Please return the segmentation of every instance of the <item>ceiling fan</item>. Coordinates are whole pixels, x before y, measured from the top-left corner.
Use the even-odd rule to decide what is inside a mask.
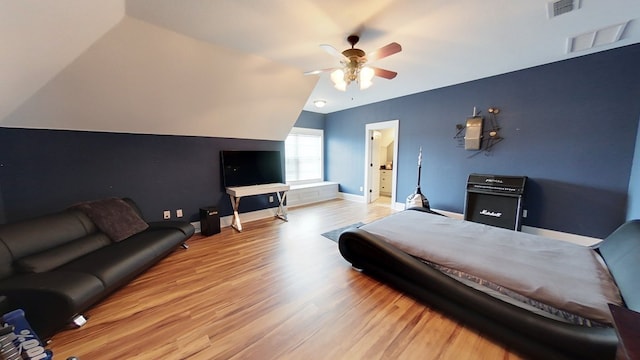
[[[310,75],[331,71],[331,79],[338,90],[345,91],[347,86],[354,81],[358,82],[361,90],[365,89],[371,86],[373,77],[376,76],[388,79],[392,79],[397,76],[397,72],[375,67],[368,66],[366,62],[372,62],[400,52],[402,49],[401,45],[395,42],[390,43],[367,55],[364,51],[354,47],[360,39],[358,35],[351,35],[347,37],[347,41],[351,44],[351,48],[340,52],[330,45],[324,44],[319,46],[331,55],[339,59],[343,67],[309,71],[303,74]]]

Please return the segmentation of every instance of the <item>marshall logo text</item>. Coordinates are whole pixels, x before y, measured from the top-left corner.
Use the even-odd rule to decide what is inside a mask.
[[[484,209],[478,214],[482,215],[494,217],[500,218],[502,215],[502,213],[500,212],[495,212],[489,211],[485,209]]]

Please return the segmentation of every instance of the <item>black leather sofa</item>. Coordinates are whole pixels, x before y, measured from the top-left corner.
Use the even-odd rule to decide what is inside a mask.
[[[60,212],[10,224],[0,225],[0,296],[6,296],[6,301],[3,305],[4,310],[21,309],[25,311],[26,317],[32,327],[41,338],[46,339],[81,317],[81,313],[155,264],[185,242],[194,232],[194,227],[187,222],[171,221],[145,223],[139,209],[131,199],[106,199],[100,201],[80,204]],[[106,202],[116,205],[104,216],[87,210],[89,205]],[[117,230],[114,236],[112,228]]]

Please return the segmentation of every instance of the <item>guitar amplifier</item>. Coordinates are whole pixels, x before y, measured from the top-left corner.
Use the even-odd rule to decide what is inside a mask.
[[[518,231],[521,229],[522,221],[523,199],[525,185],[527,176],[508,176],[476,174],[471,174],[468,179],[465,203],[464,219],[475,222]]]
[[[200,209],[200,216],[201,234],[206,236],[210,236],[221,232],[219,214],[217,208],[213,207],[205,207]]]

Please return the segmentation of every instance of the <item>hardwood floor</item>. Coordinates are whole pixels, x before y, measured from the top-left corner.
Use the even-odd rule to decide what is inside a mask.
[[[336,244],[319,234],[360,221],[367,223],[393,212],[388,206],[368,205],[342,200],[333,200],[319,204],[289,209],[289,222],[271,219],[244,223],[242,234],[228,228],[211,237],[196,236],[189,241],[189,250],[179,249],[128,285],[86,312],[89,322],[83,328],[64,331],[54,336],[49,346],[58,360],[77,355],[82,360],[117,359],[455,359],[520,359],[516,355],[435,311],[356,271],[340,256]]]

